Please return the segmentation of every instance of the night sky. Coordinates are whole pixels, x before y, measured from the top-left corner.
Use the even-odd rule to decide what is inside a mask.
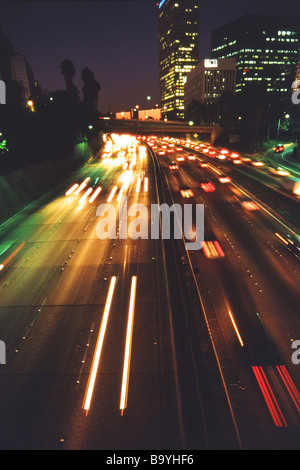
[[[82,84],[80,77],[82,69],[86,66],[90,68],[101,86],[98,108],[102,112],[126,110],[138,103],[141,109],[159,104],[157,23],[157,2],[153,0],[118,1],[112,0],[77,1],[58,0],[54,1],[28,1],[0,0],[0,28],[13,44],[19,53],[25,55],[35,75],[36,79],[44,90],[52,91],[65,88],[65,83],[59,67],[63,59],[67,58],[73,61],[76,69],[75,84],[81,92]],[[300,0],[200,0],[200,59],[210,57],[210,34],[213,29],[246,13],[268,14],[293,16],[300,15]],[[151,95],[151,102],[147,101],[147,95]]]

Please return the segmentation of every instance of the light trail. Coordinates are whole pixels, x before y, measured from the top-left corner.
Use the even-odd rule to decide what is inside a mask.
[[[288,241],[283,238],[280,234],[276,232],[275,234],[284,244],[288,245],[289,244]]]
[[[117,200],[119,203],[123,195],[123,193],[126,187],[125,184],[123,184],[118,195]]]
[[[148,181],[149,183],[148,177],[145,177],[144,180],[144,191],[147,192],[148,192]]]
[[[111,192],[107,200],[107,201],[109,204],[112,200],[116,191],[117,191],[117,186],[114,186],[114,187]]]
[[[141,179],[140,174],[137,179],[137,181],[136,192],[138,193],[140,192],[141,184]]]
[[[123,368],[122,385],[121,390],[120,405],[121,415],[123,415],[124,410],[127,406],[128,387],[129,381],[130,362],[132,342],[132,338],[134,318],[135,302],[136,295],[137,277],[133,275],[131,282],[131,289],[129,306],[128,315],[127,329],[125,346],[124,361]]]
[[[277,365],[276,367],[294,403],[299,413],[300,413],[300,394],[289,373],[284,365]]]
[[[90,197],[89,202],[90,203],[92,203],[100,193],[102,189],[101,187],[97,187],[97,188],[92,196]]]
[[[228,313],[234,328],[240,343],[243,348],[244,344],[241,337],[238,329],[235,322],[231,312],[229,309]]]
[[[73,191],[74,193],[75,189],[77,189],[79,185],[80,184],[76,183],[64,194],[67,196],[71,195]]]
[[[287,427],[287,423],[280,408],[280,407],[272,390],[269,382],[262,367],[260,366],[252,366],[253,371],[257,380],[262,393],[271,415],[275,425],[278,427]]]
[[[87,186],[87,183],[85,182],[83,182],[76,190],[74,194],[77,195]]]
[[[79,204],[81,204],[85,201],[88,196],[93,190],[93,188],[89,187],[91,188],[88,188],[86,192],[84,194],[79,201]]]
[[[85,395],[83,404],[83,408],[86,412],[86,416],[90,408],[91,401],[93,392],[101,354],[104,338],[108,320],[109,315],[114,292],[116,283],[116,276],[113,276],[111,279],[110,285],[107,297],[103,315],[101,323],[97,340],[96,347],[93,359],[87,387]]]
[[[21,250],[25,244],[25,242],[24,242],[16,248],[10,255],[0,266],[0,271],[3,270],[6,264]]]

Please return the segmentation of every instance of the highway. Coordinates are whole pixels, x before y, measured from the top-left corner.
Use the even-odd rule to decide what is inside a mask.
[[[230,173],[230,163],[217,163],[199,151],[192,151],[154,138],[143,141],[121,136],[98,157],[70,176],[67,180],[0,226],[0,339],[6,343],[6,364],[0,368],[1,412],[3,423],[0,434],[0,449],[126,450],[175,449],[298,449],[300,433],[300,369],[291,362],[291,341],[300,338],[299,309],[299,257],[286,246],[278,236],[284,234],[282,222],[261,206],[245,200],[245,194],[238,182],[220,183],[220,174]],[[205,204],[205,242],[201,251],[186,251],[184,240],[124,237],[124,226],[126,219],[133,233],[152,225],[151,208],[163,202]],[[139,224],[132,214],[124,218],[124,211],[135,204],[141,204],[148,211],[139,213]],[[109,204],[114,211],[102,224],[99,204]],[[189,187],[190,193],[180,191]]]
[[[220,176],[234,175],[238,178],[237,172],[231,170],[232,163],[223,163],[187,149],[173,152],[160,157],[175,202],[181,202],[180,188],[189,187],[193,195],[194,202],[205,205],[206,242],[201,252],[192,252],[187,256],[194,273],[194,280],[203,303],[203,308],[212,337],[240,442],[244,448],[295,448],[299,448],[299,369],[291,361],[291,340],[300,334],[299,314],[299,257],[288,249],[277,236],[286,232],[286,228],[277,217],[251,198],[232,181],[224,183],[219,181]],[[174,169],[168,165],[175,160],[179,169]],[[282,379],[282,370],[288,379],[290,387]],[[295,389],[295,395],[291,396],[291,388]]]

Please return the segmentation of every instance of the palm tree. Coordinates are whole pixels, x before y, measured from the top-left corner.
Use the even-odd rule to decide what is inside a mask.
[[[89,115],[94,115],[97,110],[98,95],[101,87],[97,81],[95,80],[94,75],[91,70],[86,66],[81,73],[81,78],[84,83],[83,90],[83,101]]]
[[[63,76],[65,80],[66,84],[66,89],[69,93],[75,97],[79,97],[77,88],[76,87],[73,82],[74,77],[76,73],[76,71],[73,62],[68,59],[64,59],[61,64],[60,67],[61,73]]]

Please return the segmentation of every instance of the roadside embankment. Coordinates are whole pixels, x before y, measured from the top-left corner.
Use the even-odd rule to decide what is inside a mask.
[[[95,146],[80,143],[76,147],[73,154],[63,159],[51,159],[38,162],[4,175],[0,175],[0,223],[1,223],[53,188],[65,179],[74,171],[96,155]]]

